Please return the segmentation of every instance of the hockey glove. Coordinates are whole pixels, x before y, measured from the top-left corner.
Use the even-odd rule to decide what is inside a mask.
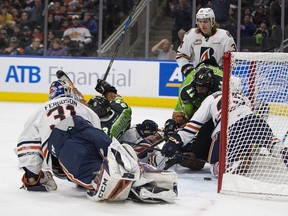
[[[109,83],[104,80],[98,79],[97,82],[97,84],[95,88],[97,92],[101,93],[103,95],[107,92],[113,92],[113,93],[117,94],[117,91],[115,87],[110,85]]]
[[[161,154],[166,157],[173,157],[177,151],[178,151],[182,148],[183,144],[183,143],[180,136],[177,134],[172,135],[174,136],[170,136],[168,140],[164,145],[161,151]]]
[[[187,77],[189,73],[190,74],[194,69],[194,67],[192,65],[188,64],[187,64],[183,66],[182,65],[181,71],[184,76]]]
[[[36,181],[33,183],[29,183],[25,172],[22,178],[23,186],[20,188],[23,188],[29,191],[42,191],[47,192],[58,189],[57,188],[57,185],[52,175],[49,171],[44,171],[46,172],[41,171],[37,177]]]
[[[171,119],[169,119],[165,122],[164,129],[164,136],[167,137],[168,135],[172,135],[178,128],[178,126],[175,120]]]

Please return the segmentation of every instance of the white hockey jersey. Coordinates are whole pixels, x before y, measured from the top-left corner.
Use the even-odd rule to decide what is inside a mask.
[[[219,65],[219,66],[223,66],[223,60],[224,52],[229,51],[237,51],[236,45],[233,38],[229,32],[225,30],[221,29],[217,29],[216,33],[209,37],[205,38],[201,33],[197,33],[197,28],[192,28],[189,32],[185,34],[182,44],[178,48],[176,58],[176,60],[180,68],[187,64],[189,64],[192,60],[194,68],[199,62],[209,58],[214,57]]]
[[[19,167],[26,167],[35,174],[39,173],[42,167],[43,163],[47,156],[48,150],[47,141],[55,125],[56,125],[63,120],[73,115],[83,116],[82,117],[87,120],[95,127],[101,129],[99,117],[88,107],[77,101],[72,98],[66,97],[56,98],[45,103],[38,108],[35,113],[31,115],[25,123],[24,128],[18,139],[17,147],[16,152],[18,156],[19,162]],[[43,165],[48,166],[48,163]]]
[[[212,137],[218,132],[220,131],[221,112],[222,100],[222,92],[218,91],[213,94],[208,96],[202,103],[198,110],[197,110],[189,121],[182,130],[178,131],[178,135],[179,134],[184,145],[191,141],[200,129],[204,123],[208,121],[212,118],[215,127],[213,132]],[[240,119],[252,113],[249,102],[244,96],[236,92],[232,92],[232,99],[229,106],[229,123],[228,127],[233,124]]]

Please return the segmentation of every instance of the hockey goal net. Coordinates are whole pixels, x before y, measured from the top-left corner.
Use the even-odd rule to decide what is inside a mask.
[[[259,196],[263,198],[280,199],[288,200],[288,156],[284,154],[282,150],[288,145],[287,131],[288,129],[288,53],[257,53],[233,52],[225,54],[224,61],[223,93],[222,98],[221,129],[221,136],[219,168],[218,192],[222,193],[246,196]],[[273,142],[263,145],[256,143],[249,143],[249,131],[246,133],[237,133],[237,131],[241,132],[248,128],[253,128],[250,131],[261,131],[263,126],[251,121],[238,126],[237,130],[232,133],[229,126],[234,117],[229,115],[231,103],[229,93],[235,84],[231,76],[241,81],[241,87],[237,89],[248,98],[252,111],[259,117],[266,120],[273,132]],[[237,154],[242,156],[236,160],[233,156]],[[230,143],[234,143],[233,147]]]

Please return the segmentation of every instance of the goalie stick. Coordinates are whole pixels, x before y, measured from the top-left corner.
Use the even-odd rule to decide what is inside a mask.
[[[86,105],[87,105],[87,101],[84,98],[81,92],[79,91],[78,90],[73,83],[69,77],[64,71],[60,70],[59,69],[56,73],[57,78],[63,81],[69,82],[68,83],[71,87],[73,91],[78,97],[81,103],[85,104]]]
[[[125,23],[124,29],[123,30],[118,40],[118,42],[114,51],[112,57],[105,73],[103,77],[103,80],[106,80],[107,77],[114,61],[119,49],[125,35],[127,31],[132,20],[132,16],[133,16],[136,10],[137,4],[138,6],[138,1],[136,1],[136,2],[131,12],[131,13]]]

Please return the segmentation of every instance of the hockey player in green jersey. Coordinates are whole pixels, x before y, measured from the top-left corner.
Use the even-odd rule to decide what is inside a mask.
[[[206,97],[215,92],[221,90],[222,82],[222,78],[223,72],[217,65],[213,60],[206,60],[198,65],[186,78],[181,85],[179,89],[179,94],[178,101],[174,110],[172,117],[176,122],[179,127],[183,125],[190,119],[200,106],[202,102]]]
[[[179,89],[179,94],[178,101],[172,115],[172,119],[168,119],[165,124],[164,131],[165,136],[169,136],[172,133],[179,128],[184,126],[187,122],[199,108],[204,99],[213,93],[221,90],[222,84],[222,78],[223,72],[218,66],[215,60],[209,59],[201,63],[190,73],[188,75],[181,85]],[[188,145],[186,149],[183,149],[183,153],[187,153],[191,158],[195,158],[195,160],[190,160],[183,158],[173,158],[165,164],[168,166],[168,167],[176,163],[189,168],[193,170],[197,170],[202,169],[207,159],[207,150],[210,146],[211,140],[211,134],[213,130],[213,122],[214,121],[210,120],[206,123],[205,123],[197,135],[193,142]]]
[[[143,162],[152,161],[148,163],[156,167],[156,154],[162,157],[157,151],[157,153],[152,150],[148,150],[150,145],[156,142],[163,137],[158,133],[158,125],[154,121],[147,119],[141,123],[131,126],[132,112],[131,108],[123,99],[117,92],[116,88],[104,80],[98,79],[96,89],[103,96],[95,96],[88,101],[88,106],[99,116],[101,123],[102,130],[110,137],[114,137],[122,143],[130,143],[133,147],[137,154],[141,160]]]
[[[117,89],[104,80],[98,79],[96,89],[96,91],[102,94],[102,96],[96,96],[92,98],[88,101],[88,105],[99,117],[101,121],[101,126],[103,131],[110,137],[115,137],[118,141],[127,129],[128,130],[131,126],[132,110],[119,94],[117,94]]]

